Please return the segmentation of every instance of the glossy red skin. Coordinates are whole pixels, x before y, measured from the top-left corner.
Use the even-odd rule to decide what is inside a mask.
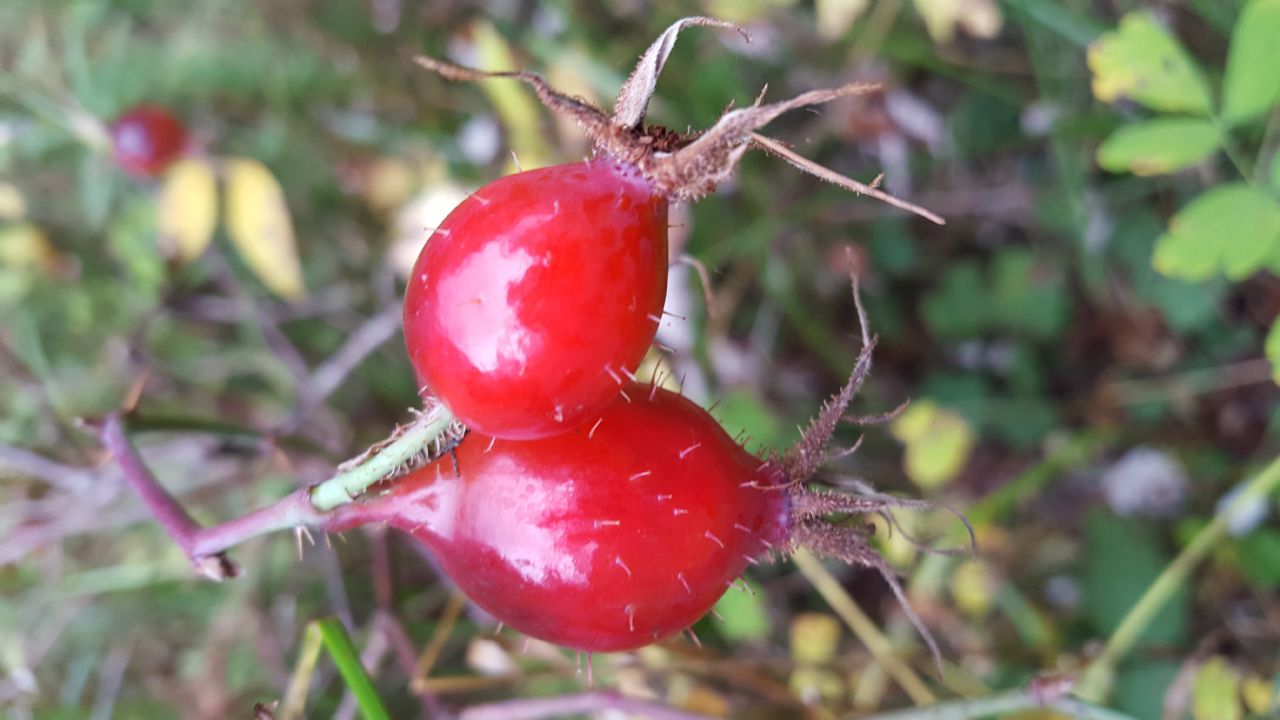
[[[665,300],[667,267],[667,203],[634,168],[604,159],[532,170],[501,178],[471,195],[447,217],[422,250],[409,281],[404,302],[404,338],[419,381],[472,430],[505,439],[532,439],[560,433],[595,415],[616,396],[627,375],[635,370],[653,340]]]
[[[164,170],[185,151],[187,144],[187,132],[184,124],[163,107],[145,104],[133,108],[117,118],[109,128],[116,162],[124,169],[133,174],[143,176],[156,176]]]
[[[632,385],[598,419],[560,435],[536,441],[503,441],[470,433],[456,449],[458,475],[449,456],[397,480],[390,491],[354,511],[360,522],[387,521],[430,546],[446,572],[475,603],[506,624],[536,638],[585,651],[618,651],[637,648],[686,628],[703,616],[750,562],[787,540],[787,492],[767,489],[782,482],[781,472],[736,445],[706,411],[672,392]]]

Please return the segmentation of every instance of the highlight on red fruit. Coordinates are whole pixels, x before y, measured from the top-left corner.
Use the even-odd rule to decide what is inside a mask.
[[[184,124],[164,107],[153,104],[143,104],[134,107],[118,117],[110,126],[109,130],[115,160],[127,172],[141,176],[157,176],[186,151],[188,134]]]
[[[454,453],[394,481],[382,495],[372,497],[347,517],[354,523],[385,521],[408,532],[432,550],[447,573],[475,603],[506,624],[533,637],[586,651],[616,651],[637,648],[687,628],[705,614],[747,565],[788,541],[790,497],[779,469],[740,448],[705,410],[676,394],[660,388],[631,384],[598,418],[559,435],[535,441],[501,441],[470,432]]]
[[[631,166],[601,159],[522,172],[496,180],[468,197],[435,229],[416,262],[407,287],[403,310],[406,347],[419,381],[471,429],[490,436],[511,439],[533,439],[563,432],[604,409],[639,365],[653,339],[664,304],[667,272],[667,201]]]

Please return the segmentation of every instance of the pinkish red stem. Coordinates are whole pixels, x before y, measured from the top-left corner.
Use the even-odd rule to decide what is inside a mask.
[[[610,710],[639,715],[656,720],[710,720],[708,716],[681,710],[670,706],[628,697],[609,692],[590,692],[581,694],[544,698],[512,700],[467,708],[459,715],[460,720],[537,720]]]
[[[183,551],[202,575],[218,581],[236,576],[237,568],[224,554],[226,550],[249,539],[281,530],[306,526],[323,529],[339,520],[340,510],[321,512],[311,502],[308,488],[300,489],[272,504],[230,521],[207,528],[202,527],[158,481],[148,468],[129,439],[122,414],[117,411],[107,416],[97,427],[101,441],[120,466],[127,481],[168,534]]]

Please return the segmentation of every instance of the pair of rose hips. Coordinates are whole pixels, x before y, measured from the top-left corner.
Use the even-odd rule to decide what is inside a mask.
[[[783,482],[776,470],[740,448],[707,412],[676,393],[630,380],[654,337],[665,299],[667,266],[667,202],[634,167],[608,158],[513,174],[472,193],[436,230],[417,260],[404,300],[405,341],[418,378],[471,430],[449,457],[397,481],[384,518],[432,547],[446,571],[473,600],[506,624],[535,637],[591,652],[632,649],[686,628],[705,613],[749,562],[787,541],[788,495],[767,487]]]
[[[770,147],[753,131],[787,109],[840,97],[861,87],[808,93],[790,101],[729,111],[706,132],[685,136],[643,125],[644,109],[678,31],[689,24],[725,25],[703,17],[679,21],[653,44],[624,86],[612,116],[553,90],[532,72],[484,73],[426,58],[419,62],[450,79],[514,77],[532,85],[545,105],[578,121],[600,151],[594,160],[519,173],[497,180],[471,195],[435,229],[416,262],[404,299],[406,346],[419,379],[470,431],[449,456],[397,478],[379,492],[358,500],[351,523],[388,522],[427,544],[460,588],[494,617],[529,635],[589,652],[633,649],[689,627],[710,609],[727,587],[757,558],[801,544],[874,567],[899,589],[889,569],[859,534],[820,533],[822,514],[877,511],[893,503],[860,495],[842,499],[802,488],[822,461],[826,443],[870,365],[869,347],[850,382],[791,453],[763,461],[736,444],[707,412],[677,394],[635,381],[634,373],[653,340],[667,294],[667,204],[708,193],[751,145]]]

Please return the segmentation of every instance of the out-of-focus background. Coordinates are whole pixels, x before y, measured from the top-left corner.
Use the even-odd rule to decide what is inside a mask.
[[[862,79],[884,83],[884,93],[784,116],[768,130],[806,156],[945,215],[944,228],[805,176],[775,158],[749,155],[732,182],[675,216],[672,243],[710,268],[712,309],[692,271],[674,269],[664,360],[734,433],[745,429],[763,447],[784,448],[850,370],[859,346],[847,275],[858,272],[879,348],[861,413],[914,402],[893,424],[866,429],[861,452],[832,466],[830,478],[860,478],[886,492],[942,500],[968,513],[979,531],[979,560],[922,556],[897,536],[876,541],[904,575],[915,607],[944,646],[945,683],[876,574],[828,563],[843,588],[820,595],[814,574],[785,561],[748,572],[753,594],[730,591],[698,636],[594,660],[595,684],[716,716],[841,718],[1020,689],[1048,674],[1071,679],[1093,700],[1137,718],[1216,720],[1275,717],[1280,625],[1280,531],[1272,519],[1277,478],[1276,314],[1280,313],[1279,4],[1271,0],[756,0],[553,2],[4,0],[0,20],[0,715],[16,718],[251,718],[253,703],[280,700],[305,648],[307,622],[337,616],[394,717],[441,716],[478,703],[585,690],[573,653],[524,640],[456,600],[429,558],[396,533],[358,532],[299,550],[286,534],[233,550],[245,575],[225,584],[200,582],[75,419],[118,408],[146,370],[137,439],[159,477],[207,522],[230,518],[321,478],[404,420],[417,397],[398,328],[401,282],[429,228],[468,191],[515,169],[581,159],[590,148],[515,82],[447,83],[411,63],[420,51],[485,68],[539,70],[557,86],[607,105],[639,53],[675,18],[702,13],[744,24],[753,40],[702,28],[681,37],[660,83],[650,120],[678,129],[708,126],[725,106]],[[139,103],[163,105],[187,126],[187,158],[156,178],[123,171],[113,159],[109,124]],[[309,678],[308,717],[354,717],[357,700],[324,653]],[[901,521],[944,544],[959,539],[947,515],[921,512]],[[832,606],[852,596],[873,621],[852,631]],[[897,662],[876,661],[867,647],[882,632]],[[1231,491],[1263,490],[1226,510]]]

